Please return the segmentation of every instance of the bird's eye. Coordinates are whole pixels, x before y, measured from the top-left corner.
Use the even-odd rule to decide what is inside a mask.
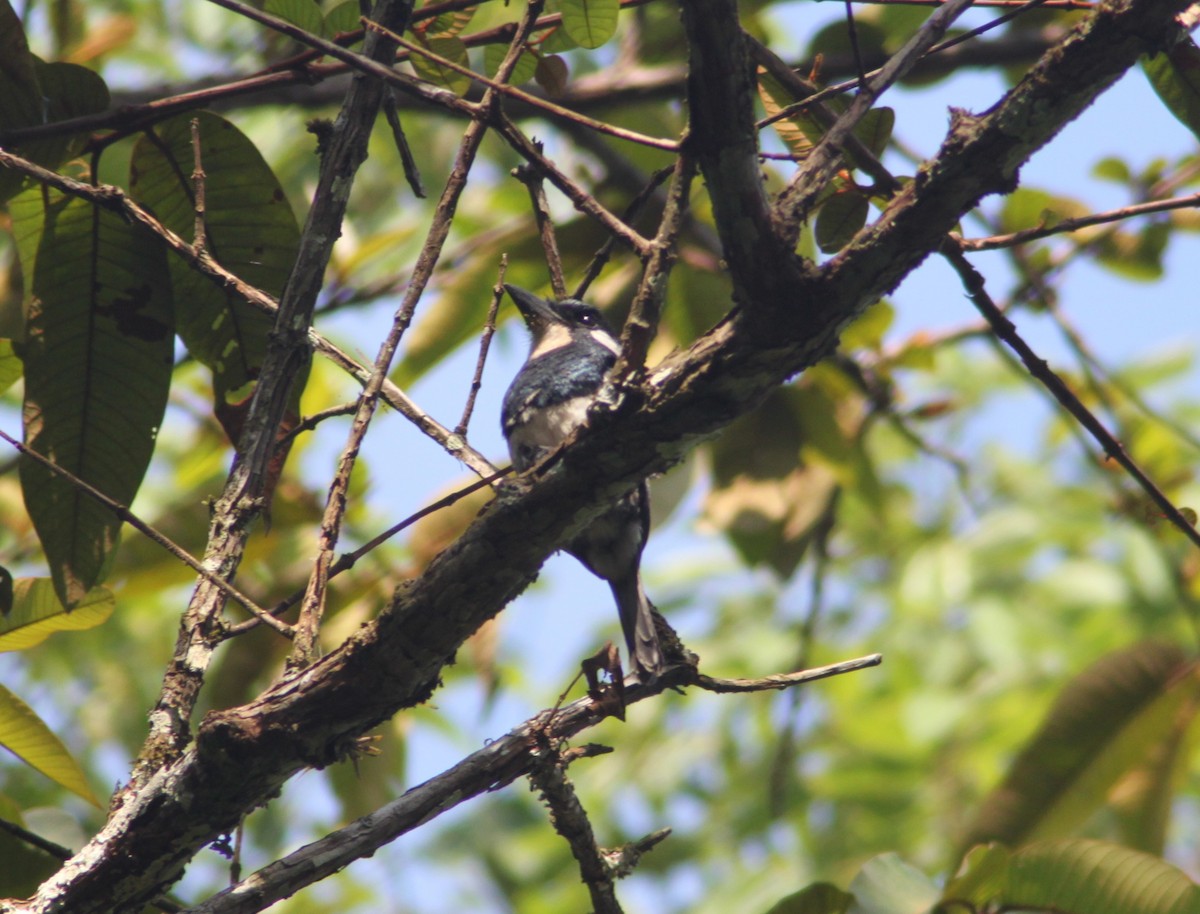
[[[580,322],[586,326],[590,326],[596,324],[596,316],[590,313],[585,313],[580,314]]]

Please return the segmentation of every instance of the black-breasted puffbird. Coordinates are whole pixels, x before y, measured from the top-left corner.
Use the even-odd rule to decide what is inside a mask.
[[[551,301],[507,283],[505,289],[518,307],[532,338],[529,356],[506,393],[502,408],[502,428],[515,469],[524,471],[555,450],[586,420],[587,410],[619,355],[620,345],[598,309],[575,299]],[[644,481],[594,520],[564,547],[592,572],[609,583],[616,602],[633,669],[642,683],[652,681],[665,667],[650,604],[640,581],[640,561],[649,530],[649,498]]]

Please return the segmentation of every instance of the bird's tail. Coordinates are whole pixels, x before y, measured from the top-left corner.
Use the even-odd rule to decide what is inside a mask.
[[[609,581],[617,605],[632,667],[641,682],[650,682],[663,671],[665,664],[652,613],[652,607],[641,584],[640,575],[635,573],[627,578]]]

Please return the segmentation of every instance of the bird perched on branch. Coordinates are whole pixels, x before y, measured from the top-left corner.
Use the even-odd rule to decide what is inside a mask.
[[[587,409],[619,355],[620,345],[597,308],[573,299],[550,301],[508,283],[504,287],[519,309],[532,338],[529,355],[505,395],[502,410],[502,429],[516,470],[524,471],[555,450],[586,420]],[[609,583],[616,602],[633,669],[641,682],[650,682],[662,672],[664,663],[650,604],[640,581],[640,560],[649,530],[649,498],[644,481],[590,523],[565,548],[592,572]]]

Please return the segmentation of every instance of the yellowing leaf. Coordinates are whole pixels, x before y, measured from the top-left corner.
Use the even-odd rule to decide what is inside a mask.
[[[0,743],[20,759],[63,787],[98,807],[100,804],[87,783],[82,770],[61,741],[33,711],[30,707],[5,687],[0,684]]]
[[[86,630],[101,624],[109,618],[115,606],[113,595],[106,587],[95,587],[69,612],[65,609],[55,593],[52,581],[44,578],[23,578],[17,580],[13,588],[12,610],[0,619],[0,652],[25,650],[38,644],[54,632]]]

